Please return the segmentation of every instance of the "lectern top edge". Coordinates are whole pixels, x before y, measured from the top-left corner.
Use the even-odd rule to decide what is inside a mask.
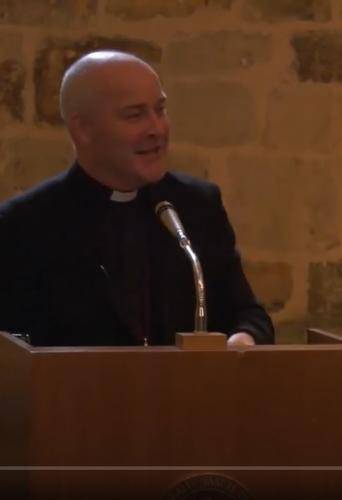
[[[190,353],[202,353],[208,351],[202,350],[191,350],[185,351],[175,346],[150,346],[146,347],[142,346],[58,346],[34,347],[23,340],[6,332],[0,331],[0,339],[4,342],[25,352],[33,355],[46,354],[89,353],[110,353],[119,352],[143,353],[147,352],[152,353],[182,352],[184,356]],[[288,344],[266,345],[258,345],[250,347],[244,346],[227,346],[226,351],[216,351],[223,353],[234,352],[241,356],[259,352],[272,352],[325,351],[342,351],[342,344],[336,344]]]

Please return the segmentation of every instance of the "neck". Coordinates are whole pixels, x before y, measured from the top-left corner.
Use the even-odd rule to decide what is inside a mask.
[[[136,192],[139,186],[133,186],[123,182],[122,179],[117,179],[112,173],[106,174],[103,169],[95,167],[82,159],[78,156],[77,160],[82,169],[92,178],[101,184],[109,188],[118,192],[125,193],[129,193]]]

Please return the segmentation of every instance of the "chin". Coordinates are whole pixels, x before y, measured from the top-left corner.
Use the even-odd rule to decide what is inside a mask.
[[[145,171],[143,176],[141,178],[144,182],[145,186],[147,184],[153,184],[159,182],[164,176],[166,172],[166,166],[164,165],[162,166],[158,166],[158,168],[154,168],[150,170],[147,172]]]

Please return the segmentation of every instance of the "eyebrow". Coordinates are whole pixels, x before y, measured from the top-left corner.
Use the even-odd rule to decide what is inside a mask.
[[[144,103],[135,103],[137,104],[133,104],[125,106],[120,109],[120,112],[130,111],[142,109],[146,107],[146,104]],[[164,94],[157,100],[156,105],[164,104],[166,101],[166,95]]]

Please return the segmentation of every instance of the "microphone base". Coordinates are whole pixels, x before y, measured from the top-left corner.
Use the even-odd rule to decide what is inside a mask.
[[[177,332],[176,335],[176,347],[177,347],[183,350],[226,350],[227,346],[227,335],[222,333],[216,332]]]

